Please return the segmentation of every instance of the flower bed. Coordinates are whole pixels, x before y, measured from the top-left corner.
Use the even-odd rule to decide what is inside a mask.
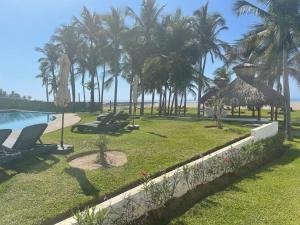
[[[260,165],[278,148],[266,148],[265,144],[269,140],[260,142],[260,140],[275,136],[278,132],[278,123],[274,122],[252,130],[251,136],[204,157],[194,161],[167,173],[162,176],[151,180],[146,172],[142,172],[145,180],[144,184],[130,190],[122,194],[104,202],[93,209],[88,210],[64,221],[58,223],[58,225],[83,224],[105,224],[124,225],[144,216],[153,211],[164,207],[171,200],[180,198],[187,193],[196,189],[201,185],[207,184],[227,174],[235,172],[247,165],[253,163]],[[279,138],[273,138],[272,141],[279,141]]]

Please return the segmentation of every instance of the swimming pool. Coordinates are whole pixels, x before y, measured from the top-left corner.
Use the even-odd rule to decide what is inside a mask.
[[[56,118],[54,116],[52,113],[32,112],[26,111],[17,111],[14,110],[10,111],[0,111],[0,129],[5,129],[20,130],[25,127],[28,126],[40,123],[48,123]]]

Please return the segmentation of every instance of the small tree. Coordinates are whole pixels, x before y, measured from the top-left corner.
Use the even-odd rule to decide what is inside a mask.
[[[100,164],[104,167],[108,167],[108,162],[106,160],[105,153],[107,150],[108,138],[104,135],[100,135],[96,142],[96,144],[99,149],[99,160]]]
[[[225,109],[224,105],[224,101],[222,97],[218,96],[215,96],[208,100],[207,105],[212,109],[213,113],[213,118],[214,118],[216,122],[216,127],[217,125],[218,129],[222,129],[222,119],[223,113]]]

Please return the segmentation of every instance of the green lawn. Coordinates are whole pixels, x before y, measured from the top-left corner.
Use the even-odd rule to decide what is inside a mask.
[[[236,123],[224,124],[230,129],[219,130],[203,128],[207,125],[213,125],[214,121],[190,121],[150,118],[145,117],[136,122],[141,125],[141,129],[130,133],[126,132],[109,136],[110,143],[109,148],[125,152],[128,156],[128,162],[124,167],[90,171],[84,171],[72,168],[68,165],[67,160],[70,156],[96,149],[95,144],[98,135],[86,134],[75,134],[66,129],[64,142],[75,145],[75,152],[67,156],[51,155],[20,160],[4,168],[0,168],[0,225],[21,225],[39,224],[46,219],[54,217],[68,210],[113,191],[140,178],[140,171],[144,170],[155,173],[200,153],[225,143],[249,132],[249,128]],[[43,136],[44,142],[55,143],[59,141],[59,131]],[[81,114],[82,122],[94,120],[95,115]]]
[[[179,218],[173,220],[169,225],[226,225],[288,225],[300,225],[300,137],[295,137],[294,141],[286,142],[287,148],[287,152],[280,158],[258,170],[252,173],[244,179],[229,187],[224,191],[208,197],[201,201]],[[292,113],[293,119],[293,125],[294,131],[299,130],[300,111]]]

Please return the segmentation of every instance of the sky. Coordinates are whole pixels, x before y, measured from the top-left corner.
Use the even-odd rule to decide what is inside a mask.
[[[50,37],[61,24],[68,24],[73,16],[79,16],[84,5],[90,10],[100,13],[109,13],[111,6],[123,9],[128,6],[139,12],[141,0],[0,0],[0,26],[1,30],[0,41],[0,88],[10,92],[14,91],[22,95],[29,96],[37,100],[45,100],[45,93],[44,89],[41,85],[41,80],[35,77],[39,73],[37,59],[42,56],[34,50],[37,47],[42,47],[45,43],[49,41]],[[234,0],[209,0],[209,11],[221,13],[226,20],[229,29],[220,34],[220,38],[225,41],[232,43],[240,38],[250,27],[258,21],[254,16],[245,16],[237,17],[232,11]],[[164,11],[166,14],[175,12],[176,8],[181,8],[184,15],[190,15],[208,1],[206,0],[157,0],[158,4],[162,5],[167,4]],[[123,101],[128,100],[129,88],[125,81],[121,80],[119,84],[118,100]],[[300,96],[300,90],[294,81],[291,81],[291,94],[293,100]],[[214,64],[209,62],[205,73],[210,77],[214,70],[222,65],[219,61]],[[113,99],[113,91],[111,87],[111,90],[105,92],[104,99],[108,101]],[[76,92],[82,96],[80,82],[78,78],[76,85]],[[146,100],[150,99],[148,95]]]

